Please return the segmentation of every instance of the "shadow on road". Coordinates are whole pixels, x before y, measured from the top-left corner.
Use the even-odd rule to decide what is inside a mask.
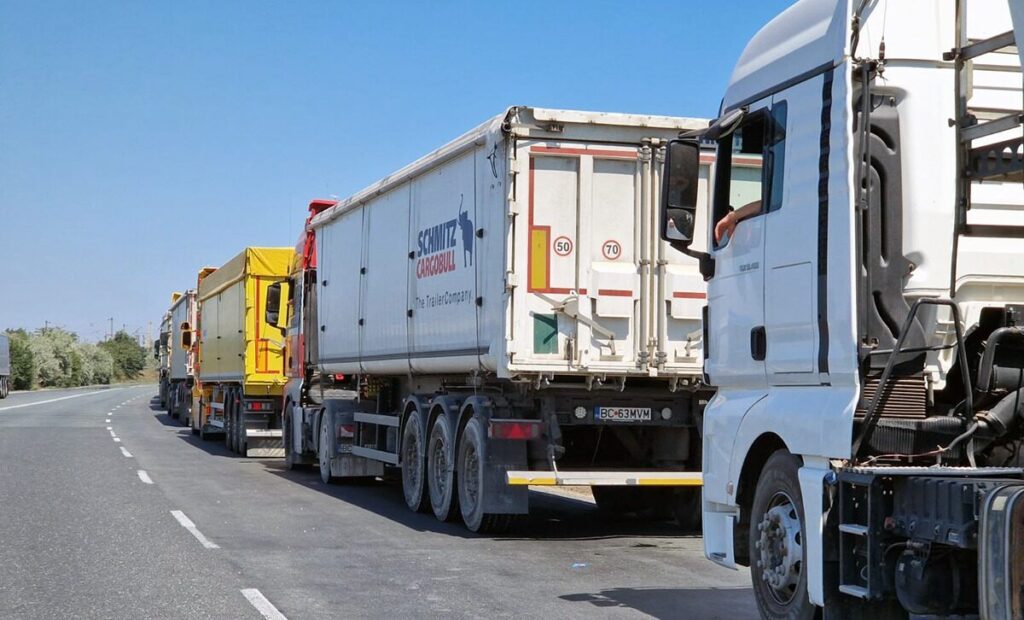
[[[583,593],[563,595],[561,599],[572,602],[585,603],[604,610],[611,608],[623,608],[632,609],[659,619],[678,618],[683,617],[703,620],[757,618],[752,589],[744,587],[724,587],[719,588],[617,588],[602,590],[595,593]]]
[[[226,458],[262,468],[272,474],[313,491],[375,513],[414,530],[435,532],[466,538],[483,537],[468,531],[460,522],[439,522],[431,514],[413,513],[405,504],[400,482],[396,475],[382,479],[365,479],[323,484],[315,467],[305,466],[289,471],[280,458],[254,458],[244,459],[228,450],[220,438],[202,440],[187,427],[174,420],[160,407],[158,398],[154,397],[149,403],[155,419],[165,426],[179,430],[178,437],[184,442],[213,456]],[[530,497],[530,513],[504,535],[494,538],[505,541],[526,540],[595,540],[631,537],[667,538],[686,538],[695,536],[682,531],[673,522],[629,517],[610,517],[602,513],[590,502],[531,490]]]

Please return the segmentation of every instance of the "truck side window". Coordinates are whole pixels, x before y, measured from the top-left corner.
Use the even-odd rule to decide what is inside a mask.
[[[778,210],[782,206],[783,196],[783,190],[787,112],[787,105],[785,101],[780,101],[773,104],[771,112],[771,121],[767,129],[769,136],[765,153],[765,162],[764,166],[769,184],[767,192],[769,196],[768,205],[769,212]]]
[[[717,151],[713,214],[713,223],[717,224],[728,212],[756,202],[760,207],[759,213],[765,212],[763,205],[768,203],[770,211],[779,208],[782,202],[782,182],[785,142],[786,102],[779,102],[770,111],[763,109],[752,114],[732,133],[719,141]]]

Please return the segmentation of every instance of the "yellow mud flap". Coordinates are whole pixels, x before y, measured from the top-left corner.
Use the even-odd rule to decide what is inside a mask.
[[[672,472],[658,471],[642,472],[608,472],[598,471],[588,472],[584,471],[564,472],[529,471],[506,471],[507,484],[511,486],[702,486],[702,474],[698,472]]]

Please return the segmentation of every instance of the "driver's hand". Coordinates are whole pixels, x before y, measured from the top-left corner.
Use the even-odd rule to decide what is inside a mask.
[[[731,238],[737,223],[736,213],[733,210],[721,218],[715,227],[714,232],[715,240],[716,244],[720,244],[723,238],[727,235]]]

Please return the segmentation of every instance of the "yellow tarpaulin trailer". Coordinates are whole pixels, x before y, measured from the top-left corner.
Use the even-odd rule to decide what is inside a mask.
[[[294,252],[293,248],[269,248],[249,247],[219,268],[201,278],[198,285],[198,369],[201,419],[195,421],[201,435],[224,433],[226,445],[234,451],[252,456],[269,456],[280,454],[280,398],[285,383],[282,333],[264,320],[268,286],[287,279]]]

